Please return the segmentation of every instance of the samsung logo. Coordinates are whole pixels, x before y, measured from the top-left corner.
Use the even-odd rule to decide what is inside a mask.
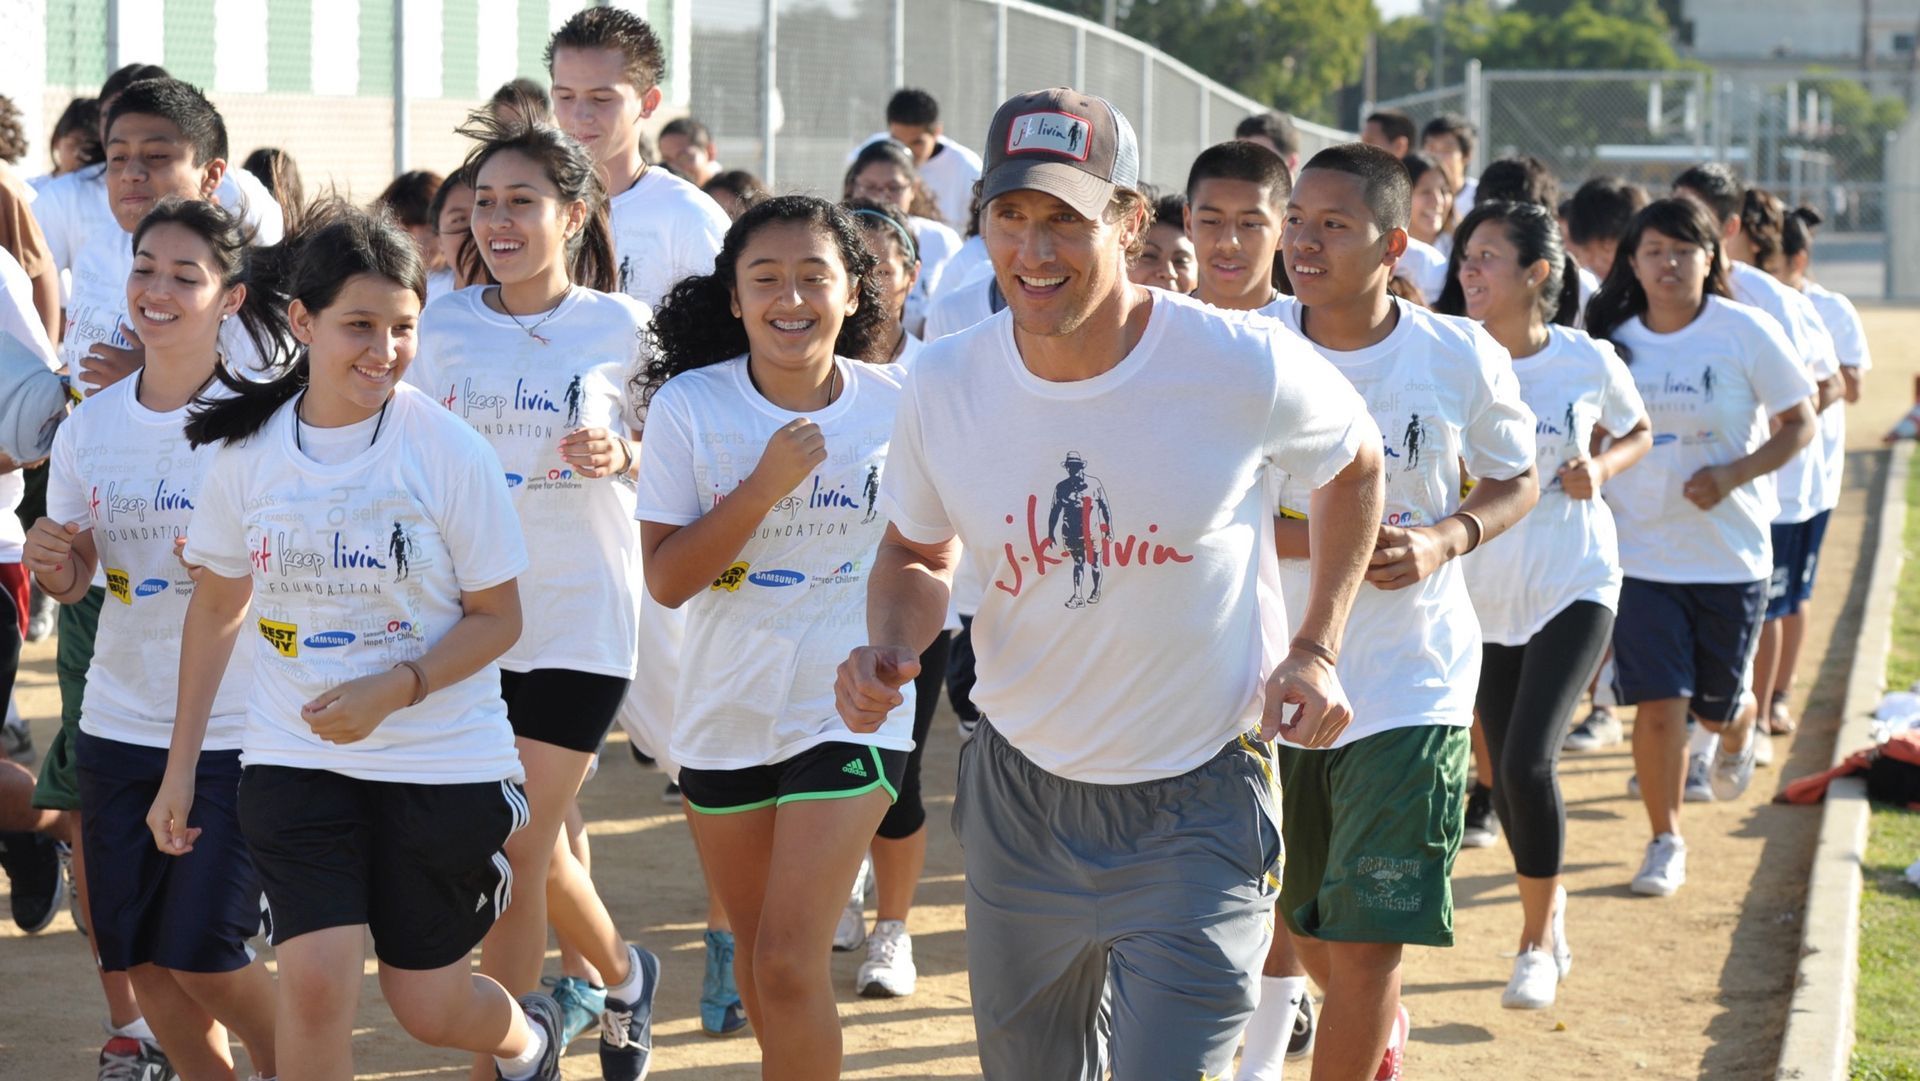
[[[751,573],[748,577],[751,583],[765,587],[783,587],[803,584],[807,579],[803,573],[791,570],[775,569]]]
[[[524,477],[518,474],[510,473],[506,473],[505,478],[509,489],[517,487],[524,483]]]
[[[144,597],[153,595],[164,591],[169,588],[170,584],[169,580],[158,578],[151,578],[141,582],[135,589],[136,596]]]
[[[305,639],[303,643],[306,647],[319,649],[341,647],[353,643],[357,638],[352,632],[340,631],[329,631],[314,634]]]
[[[1674,433],[1660,433],[1653,436],[1653,445],[1658,446],[1670,444],[1676,442],[1678,438]]]

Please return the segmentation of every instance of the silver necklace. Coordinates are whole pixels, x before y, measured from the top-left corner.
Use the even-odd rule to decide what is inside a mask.
[[[551,345],[550,339],[537,333],[541,326],[555,316],[570,292],[570,286],[567,294],[563,294],[562,299],[530,326],[523,323],[506,305],[503,292],[496,285],[496,299],[500,306],[501,311],[508,315],[511,320],[531,338],[543,345]]]

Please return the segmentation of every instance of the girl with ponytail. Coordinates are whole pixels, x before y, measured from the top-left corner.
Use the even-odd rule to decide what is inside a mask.
[[[834,687],[837,666],[864,637],[867,577],[887,521],[876,505],[900,394],[901,368],[858,360],[891,343],[898,317],[882,303],[866,238],[853,214],[814,197],[773,198],[748,210],[727,234],[713,274],[681,281],[655,315],[657,350],[644,381],[651,394],[637,500],[648,591],[660,604],[688,609],[671,747],[702,859],[739,941],[734,972],[764,1058],[789,1079],[840,1077],[841,1045],[826,957],[864,855],[901,786],[912,737],[913,693],[874,731],[852,732],[837,716]],[[892,941],[896,958],[911,958],[903,929]]]
[[[507,492],[532,560],[522,577],[523,632],[501,659],[499,687],[524,769],[530,824],[506,843],[520,897],[487,934],[480,968],[517,994],[539,988],[549,920],[599,978],[569,976],[555,986],[565,1016],[562,1043],[607,1016],[600,1049],[607,1077],[636,1077],[646,1073],[651,1009],[660,966],[653,954],[630,945],[615,926],[581,861],[558,839],[581,784],[635,674],[641,582],[631,474],[636,463],[638,415],[632,383],[642,365],[649,314],[643,304],[617,292],[604,193],[589,151],[557,128],[475,112],[461,131],[478,142],[459,172],[473,183],[467,287],[437,299],[422,314],[419,354],[406,376],[489,443],[505,472],[489,482]]]
[[[1645,407],[1627,369],[1610,346],[1571,327],[1578,307],[1578,278],[1551,211],[1533,203],[1493,202],[1476,206],[1457,231],[1439,311],[1476,319],[1509,352],[1522,396],[1536,418],[1536,462],[1542,482],[1539,504],[1518,524],[1465,557],[1464,570],[1485,643],[1475,713],[1484,731],[1492,770],[1484,777],[1513,857],[1524,914],[1518,952],[1501,1004],[1510,1008],[1550,1007],[1572,956],[1565,938],[1566,893],[1561,881],[1566,818],[1557,775],[1557,757],[1569,719],[1609,641],[1622,578],[1614,522],[1601,486],[1644,456],[1652,442]]]
[[[385,997],[403,1027],[423,1043],[492,1055],[502,1077],[558,1079],[559,1009],[543,994],[516,1000],[491,978],[469,972],[467,956],[509,902],[513,876],[501,846],[528,821],[526,796],[494,662],[521,633],[517,579],[528,561],[496,456],[480,436],[401,378],[412,360],[426,274],[412,240],[391,220],[331,202],[320,207],[280,246],[250,259],[246,287],[284,310],[299,354],[287,376],[255,386],[221,375],[230,395],[200,406],[187,428],[191,443],[214,450],[195,496],[183,556],[193,588],[179,632],[179,677],[170,755],[146,824],[164,854],[184,857],[206,842],[197,776],[220,679],[238,643],[254,677],[244,708],[236,815],[264,891],[279,967],[278,1058],[316,1076],[351,1076],[353,1023],[365,936],[371,931]]]
[[[154,850],[145,819],[168,767],[168,746],[185,733],[175,725],[173,701],[180,658],[178,632],[196,583],[175,558],[215,449],[189,446],[184,430],[191,404],[228,393],[219,383],[221,326],[237,317],[264,340],[272,337],[271,310],[241,281],[247,234],[239,220],[211,203],[167,197],[142,218],[131,235],[132,269],[122,287],[127,321],[145,344],[145,365],[85,400],[55,435],[50,461],[46,511],[27,539],[25,560],[48,595],[68,605],[90,605],[99,617],[74,747],[81,804],[80,841],[86,855],[88,920],[103,971],[127,973],[161,1047],[184,1077],[230,1076],[235,1063],[221,1026],[242,1040],[257,1076],[275,1074],[275,1016],[271,978],[245,943],[259,929],[259,881],[240,830],[235,804],[244,709],[253,670],[245,658],[206,669],[211,715],[200,732],[190,811],[195,840],[174,859]],[[89,588],[102,568],[106,593]]]

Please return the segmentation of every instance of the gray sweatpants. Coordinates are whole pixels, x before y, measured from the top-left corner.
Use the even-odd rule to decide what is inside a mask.
[[[969,972],[980,1059],[987,1081],[1099,1081],[1110,1067],[1113,1081],[1187,1081],[1228,1076],[1239,1036],[1254,1007],[1256,977],[1270,943],[1281,856],[1280,813],[1271,749],[1255,741],[1235,741],[1202,766],[1176,777],[1128,785],[1096,785],[1067,780],[1037,767],[984,720],[961,754],[954,823],[964,851]]]

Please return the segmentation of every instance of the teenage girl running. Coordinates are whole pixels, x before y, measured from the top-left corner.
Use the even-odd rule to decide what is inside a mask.
[[[958,232],[940,220],[936,204],[916,168],[911,152],[903,145],[888,139],[880,139],[861,147],[845,177],[842,196],[846,199],[860,198],[890,204],[907,215],[919,259],[919,272],[907,303],[905,325],[916,334],[922,330],[932,298],[940,289],[947,264],[965,244]]]
[[[1773,561],[1769,535],[1774,506],[1770,478],[1815,436],[1814,384],[1776,320],[1730,299],[1718,225],[1698,202],[1683,199],[1654,201],[1636,215],[1600,288],[1588,305],[1585,324],[1594,339],[1611,342],[1628,365],[1659,435],[1639,467],[1613,481],[1608,500],[1616,516],[1624,577],[1613,639],[1618,701],[1638,705],[1632,741],[1640,792],[1654,835],[1630,887],[1637,893],[1668,897],[1685,884],[1687,847],[1679,825],[1688,764],[1686,722],[1689,713],[1712,731],[1741,735],[1742,699],[1765,610]],[[1716,745],[1710,769],[1717,787],[1752,771],[1752,754]]]
[[[836,666],[865,636],[866,578],[887,519],[864,494],[884,471],[899,392],[898,368],[864,363],[892,331],[865,239],[852,214],[816,198],[779,196],[751,209],[730,229],[713,273],[677,284],[658,312],[639,500],[647,589],[662,605],[689,607],[671,748],[702,856],[740,943],[734,968],[770,1078],[828,1079],[840,1076],[841,1042],[828,961],[833,932],[858,867],[901,787],[912,740],[912,705],[905,701],[875,732],[851,733],[833,705]]]
[[[76,744],[85,843],[92,858],[88,921],[104,971],[128,973],[149,1024],[176,1070],[191,1079],[234,1077],[226,1029],[242,1038],[257,1076],[275,1075],[272,980],[246,942],[260,927],[260,887],[236,818],[241,738],[252,665],[242,655],[219,678],[196,772],[190,818],[198,840],[176,861],[154,849],[145,818],[167,769],[182,621],[195,587],[175,558],[215,450],[186,443],[188,408],[201,394],[215,394],[221,324],[238,315],[265,340],[270,324],[239,283],[248,235],[238,220],[210,203],[169,198],[148,213],[132,235],[133,268],[125,287],[128,318],[147,348],[143,368],[84,402],[56,434],[50,465],[47,513],[33,528],[26,559],[51,597],[68,604],[83,599],[97,568],[104,566],[109,597],[101,615]]]
[[[604,1074],[625,1081],[644,1076],[650,1055],[652,1005],[661,971],[657,957],[625,942],[562,832],[566,817],[634,673],[640,576],[630,480],[637,455],[626,437],[635,422],[627,394],[641,360],[649,312],[638,302],[619,293],[602,189],[590,153],[550,125],[503,124],[479,112],[461,132],[480,141],[461,170],[474,181],[469,277],[480,282],[433,302],[422,315],[419,358],[406,377],[479,432],[501,460],[506,489],[533,559],[522,580],[523,632],[500,661],[502,690],[525,775],[531,826],[506,842],[516,878],[527,884],[517,905],[489,930],[481,968],[518,994],[538,988],[549,922],[608,983],[583,1004],[568,984],[569,1037],[598,1014]]]
[[[323,207],[282,246],[253,254],[246,277],[251,301],[283,315],[302,349],[288,373],[253,385],[221,371],[229,395],[196,411],[186,427],[191,445],[218,445],[201,481],[183,557],[195,586],[180,633],[179,693],[168,769],[146,820],[161,851],[182,857],[205,836],[193,816],[197,771],[221,674],[241,636],[255,677],[246,705],[237,816],[264,889],[279,968],[276,1058],[285,1081],[351,1078],[353,1024],[370,930],[383,993],[401,1026],[422,1043],[492,1055],[503,1078],[559,1077],[558,1009],[544,994],[516,1000],[491,978],[470,972],[468,955],[511,901],[512,872],[501,846],[529,815],[495,661],[521,634],[518,579],[528,560],[498,461],[486,442],[420,391],[399,383],[412,357],[426,274],[413,242],[393,221],[335,204]]]
[[[1508,1008],[1546,1008],[1572,961],[1565,934],[1566,892],[1561,882],[1566,819],[1556,768],[1563,732],[1609,640],[1622,578],[1612,513],[1599,495],[1603,484],[1644,457],[1652,442],[1644,405],[1627,369],[1610,346],[1570,327],[1579,309],[1579,280],[1551,212],[1532,203],[1492,202],[1471,211],[1455,237],[1449,280],[1437,310],[1476,319],[1511,356],[1523,399],[1536,417],[1536,464],[1543,481],[1540,502],[1520,523],[1468,556],[1463,565],[1484,645],[1476,711],[1487,738],[1493,798],[1514,862],[1524,915],[1518,955],[1501,1003]]]

